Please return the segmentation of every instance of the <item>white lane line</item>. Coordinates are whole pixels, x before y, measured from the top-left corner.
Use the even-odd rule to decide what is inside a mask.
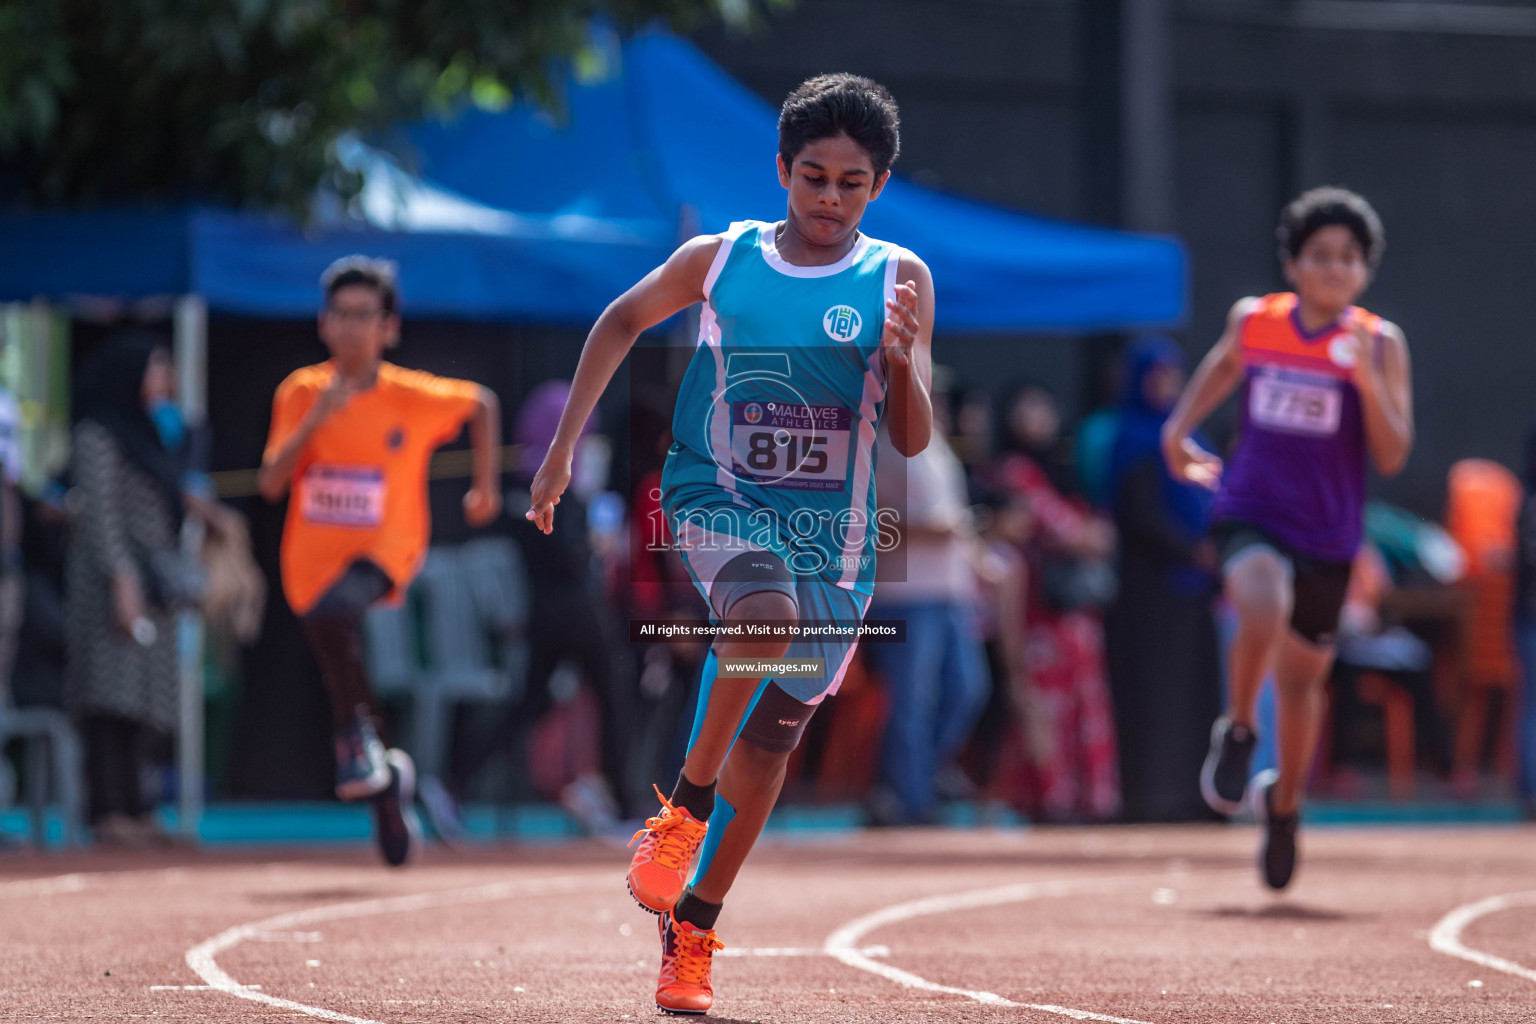
[[[823,945],[827,953],[847,965],[882,977],[906,987],[960,996],[987,1005],[1028,1009],[1088,1021],[1104,1022],[1108,1024],[1149,1024],[1140,1021],[1050,1004],[1033,1004],[1016,1002],[991,992],[965,989],[932,982],[914,973],[872,960],[858,949],[857,945],[866,934],[879,928],[918,917],[1024,901],[1102,891],[1108,885],[1129,881],[1145,884],[1145,879],[1101,878],[1083,880],[1015,884],[1001,887],[929,897],[885,907],[853,920],[830,934]]]
[[[1444,916],[1430,932],[1429,946],[1436,951],[1531,981],[1536,982],[1536,971],[1519,964],[1466,946],[1460,941],[1463,930],[1474,921],[1488,914],[1521,907],[1536,906],[1536,890],[1494,896],[1456,908]]]
[[[87,875],[73,873],[57,876],[0,883],[0,897],[18,897],[51,895],[61,893],[79,892],[87,887]]]
[[[382,914],[408,912],[507,899],[520,896],[549,895],[580,891],[610,880],[593,877],[563,876],[547,879],[505,882],[468,888],[436,891],[396,897],[369,899],[290,912],[259,921],[235,926],[189,949],[184,958],[192,971],[212,988],[242,998],[326,1020],[356,1024],[384,1024],[380,1022],[272,996],[235,981],[216,961],[217,956],[242,943],[268,933],[297,930],[324,921],[346,920]]]
[[[254,941],[279,943],[284,942],[307,943],[320,943],[323,939],[322,933],[315,931],[309,932],[277,933],[263,933],[252,936]]]
[[[74,873],[5,882],[0,882],[0,898],[56,895],[100,888],[100,882],[108,879],[119,881],[124,879],[137,878],[165,882],[180,880],[188,873],[185,867],[154,869]]]
[[[221,991],[210,985],[151,985],[149,991]],[[247,989],[261,989],[261,984],[243,986]]]
[[[828,951],[821,947],[727,947],[716,952],[715,956],[733,957],[819,957],[828,955]],[[886,946],[877,945],[864,947],[858,951],[863,955],[870,957],[881,957],[890,955],[890,949]]]

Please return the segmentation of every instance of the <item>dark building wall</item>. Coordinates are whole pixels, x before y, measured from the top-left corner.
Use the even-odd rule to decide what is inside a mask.
[[[1522,434],[1536,415],[1530,396],[1536,371],[1527,281],[1536,262],[1536,8],[1526,4],[1474,5],[1376,2],[1291,4],[1273,0],[1174,0],[1171,37],[1175,115],[1175,226],[1191,252],[1191,307],[1183,340],[1196,358],[1212,344],[1234,299],[1282,287],[1272,228],[1282,202],[1305,187],[1334,182],[1361,190],[1380,209],[1388,231],[1387,261],[1362,303],[1404,327],[1414,356],[1419,443],[1408,469],[1396,480],[1376,483],[1376,493],[1432,516],[1441,511],[1446,470],[1454,459],[1478,454],[1516,465]],[[804,77],[830,69],[865,73],[888,84],[904,108],[902,172],[924,184],[1054,217],[1092,219],[1103,212],[1106,148],[1084,69],[1102,63],[1082,50],[1092,0],[804,0],[747,43],[718,32],[698,38],[705,51],[774,105]],[[1069,370],[1081,342],[1044,339],[946,339],[939,324],[938,358],[954,364],[965,382],[1038,377],[1057,387],[1072,412],[1082,405],[1086,369]]]

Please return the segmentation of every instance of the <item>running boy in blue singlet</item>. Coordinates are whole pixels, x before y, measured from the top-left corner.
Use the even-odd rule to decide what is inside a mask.
[[[740,221],[721,234],[695,237],[606,309],[587,339],[554,442],[533,483],[529,517],[546,532],[570,476],[572,452],[581,426],[639,334],[697,301],[703,303],[698,344],[681,386],[662,484],[662,504],[692,579],[724,628],[800,623],[834,631],[802,639],[722,636],[712,645],[684,769],[657,816],[649,819],[628,874],[629,889],[642,906],[660,915],[662,966],[655,1001],[669,1013],[704,1013],[711,1007],[710,956],[720,945],[713,929],[724,899],[778,797],[788,759],[820,701],[837,690],[857,642],[857,629],[872,595],[879,525],[875,500],[876,433],[886,415],[894,447],[909,457],[927,446],[933,420],[928,390],[934,301],[929,269],[911,253],[858,231],[866,205],[880,195],[899,149],[897,107],[886,89],[864,78],[837,73],[805,81],[784,103],[779,122],[778,179],[789,192],[786,219],[775,224]],[[787,657],[819,663],[809,676],[733,677],[717,674],[724,659]]]
[[[1205,800],[1220,813],[1235,813],[1248,793],[1264,829],[1259,862],[1266,885],[1277,890],[1287,887],[1295,870],[1300,799],[1325,716],[1327,678],[1353,559],[1362,539],[1367,456],[1385,476],[1401,470],[1414,441],[1408,346],[1399,327],[1354,305],[1371,280],[1384,244],[1379,217],[1362,197],[1339,188],[1318,188],[1297,197],[1282,213],[1278,234],[1285,275],[1295,291],[1239,300],[1231,310],[1225,332],[1197,370],[1164,427],[1162,448],[1173,474],[1217,490],[1213,514],[1227,597],[1238,613],[1238,628],[1229,653],[1230,698],[1227,712],[1217,720],[1200,781]],[[1278,691],[1279,771],[1249,780],[1249,762],[1257,741],[1253,714],[1261,683],[1272,670]],[[1240,386],[1242,390],[1242,436],[1227,466],[1190,439],[1197,426]]]

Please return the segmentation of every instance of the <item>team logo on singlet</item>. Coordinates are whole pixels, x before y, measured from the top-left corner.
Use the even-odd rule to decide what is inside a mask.
[[[859,312],[847,305],[832,306],[824,315],[823,324],[826,334],[835,341],[848,342],[855,340],[860,334],[862,322]]]
[[[1350,369],[1356,364],[1359,346],[1358,341],[1353,334],[1346,332],[1338,335],[1331,340],[1328,347],[1328,353],[1331,361],[1336,365],[1345,369]]]
[[[746,404],[743,410],[743,417],[746,422],[751,425],[755,425],[761,422],[763,415],[763,410],[761,405],[755,402],[751,402]]]

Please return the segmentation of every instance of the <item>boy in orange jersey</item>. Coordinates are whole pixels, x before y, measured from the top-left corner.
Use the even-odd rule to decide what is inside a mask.
[[[1278,232],[1281,262],[1294,291],[1241,300],[1232,307],[1225,332],[1191,379],[1163,428],[1162,447],[1173,475],[1217,490],[1213,515],[1227,597],[1239,618],[1229,657],[1230,698],[1227,712],[1216,722],[1200,782],[1205,800],[1220,813],[1235,813],[1247,796],[1264,828],[1259,860],[1265,884],[1278,891],[1290,884],[1297,860],[1296,837],[1303,784],[1323,725],[1328,677],[1353,560],[1362,542],[1367,459],[1385,476],[1399,472],[1411,451],[1414,430],[1408,348],[1400,328],[1354,305],[1371,281],[1384,244],[1380,219],[1363,197],[1339,188],[1317,188],[1298,197],[1282,213]],[[1279,770],[1249,780],[1249,760],[1257,742],[1253,713],[1261,682],[1272,670],[1278,689]],[[1191,439],[1199,424],[1237,388],[1242,387],[1242,436],[1227,465]]]
[[[363,663],[361,627],[364,615],[375,602],[400,596],[420,567],[430,535],[426,482],[428,463],[434,449],[456,437],[468,420],[474,451],[474,484],[464,498],[465,519],[474,527],[493,522],[501,508],[496,453],[500,432],[498,402],[491,391],[475,383],[404,369],[383,361],[384,350],[397,342],[400,327],[394,266],[355,255],[335,262],[322,278],[327,303],[318,318],[319,335],[332,355],[327,362],[299,369],[284,380],[275,394],[271,429],[257,483],[264,498],[276,502],[292,487],[281,548],[283,589],[316,655],[334,712],[338,798],[345,800],[372,799],[381,854],[389,865],[402,865],[421,844],[414,811],[414,766],[403,750],[384,750],[379,709]]]

